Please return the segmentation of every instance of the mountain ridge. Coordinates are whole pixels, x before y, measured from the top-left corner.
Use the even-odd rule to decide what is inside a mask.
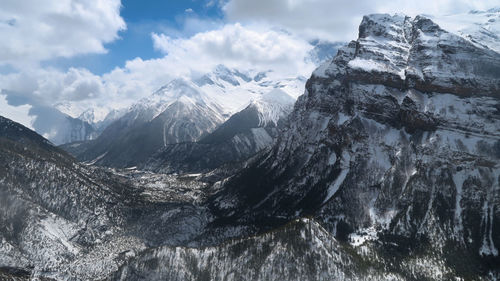
[[[228,141],[253,135],[256,130],[274,137],[268,146],[246,161],[224,165],[204,174],[190,173],[194,165],[188,161],[185,167],[174,167],[189,174],[160,174],[134,169],[108,169],[78,163],[33,132],[12,123],[0,137],[0,194],[0,222],[0,250],[8,254],[0,257],[0,276],[31,274],[39,278],[132,280],[171,279],[222,280],[226,278],[268,280],[294,279],[301,280],[492,280],[500,279],[500,138],[499,53],[442,28],[428,17],[378,14],[363,17],[359,37],[339,50],[336,56],[316,69],[305,84],[305,90],[290,110],[278,119],[260,116],[257,108],[251,104],[219,126],[220,132],[192,154],[197,159],[201,153],[215,158],[221,151],[208,155],[207,145],[228,147]],[[249,79],[267,82],[265,74],[247,75],[223,78],[220,82],[226,87]],[[177,147],[181,156],[189,156],[191,147]],[[147,112],[154,121],[164,113]],[[22,138],[32,139],[36,145],[26,146]],[[274,81],[272,89],[287,89]],[[152,126],[153,131],[162,133],[161,126]],[[188,106],[197,105],[189,99]],[[238,130],[243,123],[246,130]],[[229,73],[220,69],[223,76]]]
[[[456,243],[461,260],[445,255],[438,257],[458,268],[462,262],[471,264],[459,274],[488,275],[499,271],[493,260],[498,261],[497,247],[500,243],[496,226],[500,223],[498,214],[500,169],[498,158],[500,116],[498,108],[500,77],[498,71],[500,54],[473,44],[440,28],[427,18],[380,14],[363,17],[359,38],[340,49],[336,57],[318,68],[307,82],[305,94],[298,99],[282,134],[270,150],[245,165],[245,169],[221,182],[222,188],[210,203],[213,212],[219,216],[222,225],[255,225],[259,228],[268,229],[277,222],[277,218],[291,219],[301,216],[313,216],[340,241],[349,241],[354,237],[361,237],[364,245],[395,243],[403,248],[411,253],[426,245],[446,252],[449,245]],[[413,46],[406,43],[411,36]],[[414,244],[405,239],[419,241]],[[494,71],[483,71],[480,67]]]

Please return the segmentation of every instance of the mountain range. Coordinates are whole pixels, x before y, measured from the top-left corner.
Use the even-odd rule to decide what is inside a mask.
[[[211,72],[193,80],[182,78],[175,79],[155,92],[150,96],[139,101],[128,109],[117,119],[106,127],[96,140],[66,144],[62,147],[74,155],[81,161],[86,161],[94,164],[121,168],[140,166],[149,167],[155,170],[166,169],[172,165],[157,163],[169,159],[176,158],[174,166],[191,166],[189,159],[205,153],[207,149],[218,154],[223,147],[225,142],[236,142],[226,158],[210,156],[210,160],[201,160],[195,170],[203,170],[212,169],[229,162],[242,160],[271,144],[276,130],[264,129],[264,127],[277,127],[279,117],[284,119],[290,111],[304,79],[300,78],[275,80],[269,78],[265,72],[259,72],[252,76],[220,65]],[[173,156],[169,158],[168,153],[178,154],[185,159]],[[160,158],[154,159],[154,154]]]
[[[500,56],[497,44],[500,9],[444,17],[373,14],[362,17],[358,38],[339,48],[336,56],[323,62],[305,82],[300,78],[274,80],[269,72],[248,73],[220,66],[196,79],[176,79],[118,115],[95,140],[72,143],[58,147],[28,128],[2,117],[0,126],[0,279],[101,280],[496,280],[500,278]]]

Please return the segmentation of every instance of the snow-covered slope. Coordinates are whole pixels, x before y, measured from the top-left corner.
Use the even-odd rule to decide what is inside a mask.
[[[234,69],[230,69],[222,65],[218,65],[213,71],[194,80],[207,95],[221,106],[224,113],[229,116],[241,110],[245,107],[253,100],[258,100],[261,96],[270,92],[275,89],[279,89],[283,91],[294,99],[302,94],[305,81],[305,77],[282,77],[278,74],[270,71],[259,72],[255,71],[241,71]]]
[[[135,114],[134,118],[139,118],[147,120],[152,120],[167,109],[172,103],[179,101],[186,104],[202,104],[215,112],[221,112],[220,106],[201,89],[196,85],[190,81],[184,78],[179,78],[173,80],[166,85],[162,87],[151,95],[139,101],[130,107],[129,112],[134,112]]]
[[[259,126],[264,127],[270,125],[277,126],[279,120],[286,117],[290,113],[292,108],[295,101],[292,97],[283,91],[279,89],[274,89],[269,92],[263,95],[257,99],[252,101],[249,106],[254,107],[258,113],[259,119]]]
[[[350,246],[338,242],[324,229],[317,223],[309,219],[300,219],[280,228],[264,234],[243,239],[236,239],[215,247],[196,248],[176,247],[163,247],[151,249],[141,253],[122,266],[114,276],[116,280],[210,280],[218,281],[227,280],[295,280],[299,281],[310,280],[318,281],[331,280],[404,280],[408,278],[417,278],[424,275],[418,272],[406,275],[378,270],[378,267],[384,267],[383,263],[352,256]],[[408,269],[413,268],[409,264]]]
[[[88,122],[90,124],[94,124],[105,120],[108,114],[106,110],[94,108],[89,108],[80,114],[77,118],[84,121]]]
[[[208,220],[205,209],[191,203],[204,184],[191,184],[189,179],[178,180],[174,177],[115,174],[99,168],[76,163],[74,159],[42,137],[24,126],[0,116],[0,280],[109,280],[109,274],[118,269],[120,265],[148,246],[181,245],[195,236]]]

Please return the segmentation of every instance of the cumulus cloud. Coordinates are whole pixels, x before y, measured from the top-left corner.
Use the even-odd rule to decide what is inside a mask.
[[[498,4],[498,0],[471,1],[467,0],[423,0],[417,1],[395,0],[358,0],[354,1],[340,0],[255,0],[251,1],[243,0],[230,0],[222,7],[229,21],[242,22],[253,22],[258,21],[285,28],[310,39],[320,38],[336,41],[348,41],[357,38],[357,28],[363,15],[373,13],[404,13],[409,15],[426,14],[432,14],[436,15],[463,12],[473,9],[483,10]]]
[[[118,67],[108,73],[98,76],[85,69],[71,68],[65,72],[59,70],[35,68],[0,76],[0,84],[4,90],[8,90],[11,101],[17,98],[26,97],[25,101],[50,104],[71,103],[74,117],[89,107],[124,107],[148,95],[174,78],[182,76],[187,77],[206,73],[219,64],[242,69],[272,70],[277,73],[294,77],[300,75],[308,76],[315,66],[304,59],[313,47],[304,40],[285,32],[256,26],[246,27],[239,24],[228,24],[215,30],[198,33],[191,37],[173,39],[164,34],[152,34],[155,47],[165,53],[163,58],[145,60],[138,58],[127,61],[123,67]]]
[[[69,57],[80,54],[93,53],[102,53],[107,52],[103,44],[119,38],[117,32],[126,28],[125,22],[120,16],[120,0],[46,0],[42,2],[35,0],[3,0],[0,6],[0,36],[3,40],[0,44],[0,64],[10,64],[19,68],[30,66],[41,61],[57,57]]]
[[[259,26],[245,26],[237,24],[228,24],[219,29],[206,32],[199,33],[189,38],[174,39],[164,34],[152,34],[154,46],[166,54],[166,59],[173,63],[181,64],[192,70],[205,71],[218,64],[224,64],[230,67],[266,69],[270,69],[284,73],[295,74],[303,74],[311,71],[311,65],[304,62],[304,58],[312,47],[305,40],[283,31],[275,30]]]
[[[104,85],[101,77],[93,74],[85,69],[70,68],[67,72],[63,72],[53,69],[42,69],[38,68],[21,72],[0,76],[0,83],[3,89],[9,92],[10,98],[18,100],[18,104],[33,102],[41,104],[49,105],[55,101],[80,101],[90,99],[99,98],[104,92]]]

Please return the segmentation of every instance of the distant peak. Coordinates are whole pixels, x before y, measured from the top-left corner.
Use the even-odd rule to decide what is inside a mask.
[[[173,98],[178,97],[185,95],[190,97],[199,96],[200,94],[199,90],[196,84],[184,78],[177,78],[172,80],[167,84],[156,91],[153,95],[160,96],[168,96]]]
[[[214,72],[217,73],[230,73],[232,72],[229,68],[222,64],[218,64],[214,69]]]
[[[238,86],[241,84],[240,83],[237,78],[238,77],[247,82],[251,81],[252,79],[237,70],[231,69],[230,69],[224,65],[220,64],[214,68],[213,72],[214,76],[218,79],[226,82],[229,83],[234,86]]]

